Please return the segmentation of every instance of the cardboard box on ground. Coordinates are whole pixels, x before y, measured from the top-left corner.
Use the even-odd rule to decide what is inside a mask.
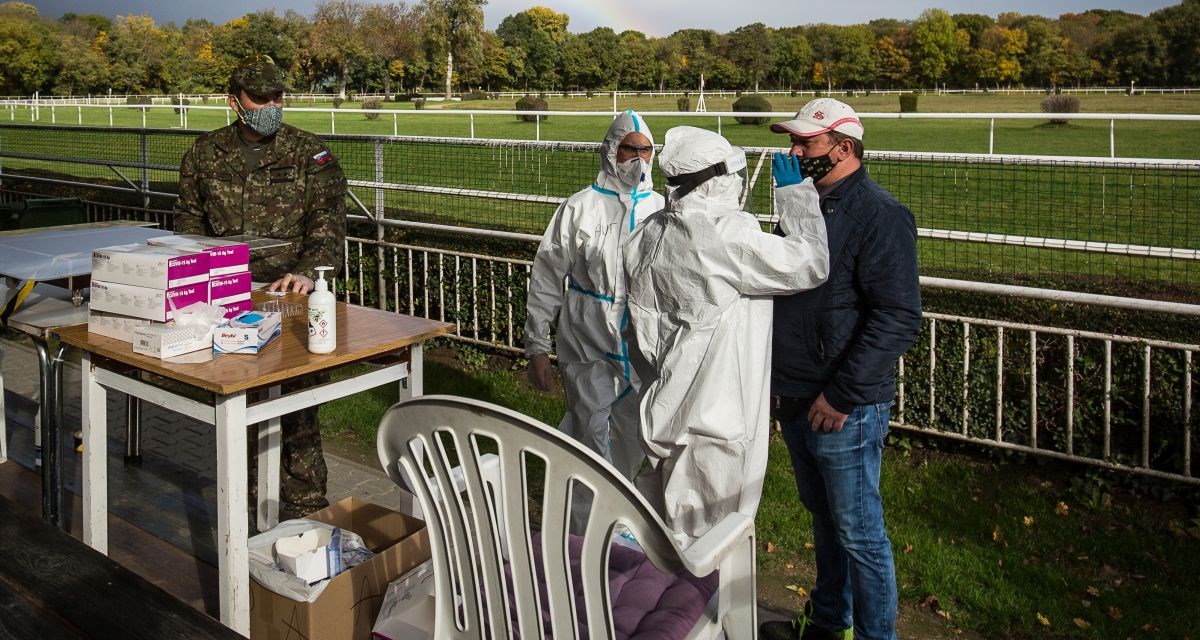
[[[271,592],[251,579],[251,640],[368,640],[389,583],[431,558],[428,536],[423,521],[353,497],[348,498],[306,517],[357,533],[368,548],[376,554],[371,559],[336,576],[313,603],[298,602]]]

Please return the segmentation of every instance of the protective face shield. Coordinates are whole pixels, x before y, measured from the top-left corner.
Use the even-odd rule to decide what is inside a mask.
[[[698,171],[667,177],[667,184],[674,188],[672,195],[674,199],[681,199],[706,182],[720,176],[737,175],[740,181],[744,184],[744,173],[747,168],[746,158],[744,150],[739,147],[730,147],[729,153],[723,160]]]
[[[269,104],[254,110],[247,110],[242,104],[239,98],[234,96],[239,108],[238,113],[243,122],[258,134],[268,136],[275,134],[281,127],[283,116],[283,108],[274,104]]]

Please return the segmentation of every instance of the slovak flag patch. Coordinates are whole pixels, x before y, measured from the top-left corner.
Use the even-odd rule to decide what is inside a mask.
[[[323,165],[333,160],[333,156],[326,150],[324,150],[319,153],[313,156],[313,158],[316,162],[318,166]]]

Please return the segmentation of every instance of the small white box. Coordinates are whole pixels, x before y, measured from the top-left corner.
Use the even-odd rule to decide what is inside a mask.
[[[88,332],[93,333],[129,343],[133,343],[133,331],[138,327],[149,325],[151,321],[147,319],[128,316],[89,308],[88,317]]]
[[[137,327],[133,332],[133,348],[134,352],[164,359],[212,347],[213,331],[212,327],[188,326],[179,326],[172,324],[153,323],[146,326]]]
[[[281,314],[276,312],[249,311],[228,320],[226,324],[216,328],[213,338],[213,351],[219,353],[256,354],[281,332]]]
[[[379,613],[372,631],[372,640],[426,640],[433,637],[432,628],[435,601],[434,596],[435,577],[431,560],[423,563],[389,584]],[[456,603],[461,601],[461,597],[455,596]]]
[[[205,283],[209,276],[208,255],[202,250],[187,250],[156,246],[129,244],[96,249],[92,252],[92,279],[151,288],[162,289]]]
[[[275,550],[278,561],[283,570],[302,579],[310,585],[340,573],[340,529],[317,528],[305,532],[299,535],[282,538],[276,541]]]

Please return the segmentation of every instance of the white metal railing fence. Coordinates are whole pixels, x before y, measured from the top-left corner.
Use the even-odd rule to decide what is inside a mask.
[[[895,420],[898,428],[1196,484],[1192,461],[1194,362],[1198,345],[928,312],[922,339],[899,364],[900,384]],[[454,339],[519,353],[531,260],[386,240],[388,229],[407,227],[452,229],[456,226],[386,219],[388,193],[413,187],[377,180],[360,182],[353,196],[356,211],[349,220],[373,233],[347,237],[342,296],[346,301],[455,323]],[[158,208],[89,203],[93,219],[140,217],[165,223],[171,214]],[[461,232],[526,242],[531,256],[538,235],[457,228]],[[974,287],[994,293],[1027,294],[987,283],[940,282],[924,277],[924,286]],[[1132,308],[1194,313],[1195,304],[1165,310],[1158,301],[1123,298]],[[469,197],[488,198],[507,195],[475,190]],[[136,184],[108,189],[141,194]],[[1067,299],[1065,292],[1041,291],[1050,299]],[[378,200],[363,202],[359,193],[372,193]],[[557,148],[582,148],[588,145],[558,144]],[[1081,300],[1105,305],[1105,300]]]
[[[151,122],[151,114],[167,110],[175,111],[172,121],[181,129],[190,128],[190,112],[211,112],[220,114],[226,125],[232,123],[233,113],[222,103],[217,105],[175,104],[168,103],[132,104],[43,103],[37,100],[0,100],[0,109],[7,111],[9,123],[25,122],[84,126],[84,110],[100,109],[106,111],[108,126],[116,126],[118,113],[124,111],[137,114],[140,118],[139,127],[166,126],[163,122]],[[380,129],[372,133],[386,135],[389,120],[392,136],[400,135],[400,119],[460,117],[467,121],[467,138],[476,139],[476,119],[515,116],[593,119],[599,117],[610,118],[620,112],[616,102],[618,94],[613,94],[612,110],[574,111],[525,111],[502,109],[403,109],[324,108],[288,106],[288,112],[328,115],[328,134],[337,134],[338,116],[376,117],[371,126]],[[1010,120],[1103,121],[1108,123],[1108,157],[1117,158],[1117,122],[1136,121],[1161,122],[1200,122],[1200,115],[1190,114],[993,112],[959,113],[938,113],[864,112],[857,115],[863,120],[975,120],[987,122],[988,154],[993,154],[996,147],[996,121]],[[787,119],[794,116],[794,112],[762,112],[708,111],[702,112],[647,111],[638,113],[645,118],[681,118],[710,120],[719,134],[730,119],[743,118]],[[535,119],[533,140],[542,141],[542,118]],[[60,123],[59,111],[65,112]]]
[[[1194,360],[1200,345],[926,312],[925,329],[918,344],[898,363],[898,395],[893,426],[923,433],[1094,465],[1115,470],[1198,484],[1192,468]],[[456,339],[519,353],[531,261],[353,237],[346,239],[346,301],[454,323]],[[373,299],[367,287],[378,276],[386,281]]]

